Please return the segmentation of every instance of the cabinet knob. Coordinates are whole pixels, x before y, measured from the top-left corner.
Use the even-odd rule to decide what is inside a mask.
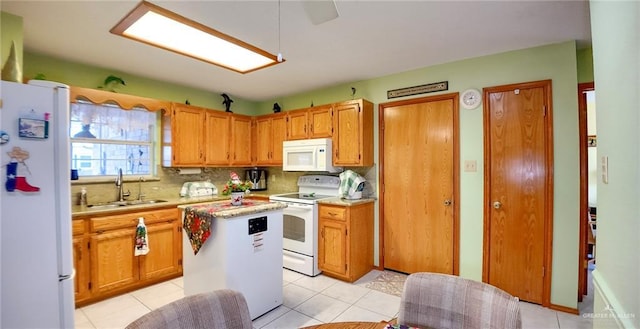
[[[493,204],[493,207],[496,209],[500,209],[502,206],[501,202],[497,201],[496,200]]]
[[[450,206],[452,204],[452,200],[451,199],[447,199],[444,201],[444,205],[446,206]]]

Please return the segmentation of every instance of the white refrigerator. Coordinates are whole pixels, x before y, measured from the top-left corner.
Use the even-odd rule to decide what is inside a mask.
[[[0,92],[0,158],[2,183],[0,187],[0,247],[1,255],[0,280],[1,328],[74,328],[74,275],[72,250],[69,137],[69,87],[63,84],[45,81],[37,81],[27,84],[2,81]]]

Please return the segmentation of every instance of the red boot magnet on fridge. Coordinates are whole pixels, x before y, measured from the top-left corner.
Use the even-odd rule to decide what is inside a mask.
[[[16,190],[27,192],[36,192],[40,191],[40,187],[33,186],[28,183],[24,175],[21,175],[17,172],[22,171],[18,169],[23,169],[30,173],[25,161],[25,160],[29,158],[29,152],[24,150],[19,147],[13,147],[12,151],[6,153],[11,157],[11,161],[7,165],[7,171],[5,187],[8,192],[12,192]]]

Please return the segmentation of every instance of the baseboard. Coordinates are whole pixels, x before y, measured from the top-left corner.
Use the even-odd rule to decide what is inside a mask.
[[[583,316],[590,317],[593,319],[593,328],[635,328],[633,321],[636,315],[633,313],[627,313],[617,300],[605,280],[597,269],[592,272],[594,289],[594,312],[590,314],[583,314]]]
[[[573,308],[560,305],[553,304],[549,304],[549,309],[550,309],[563,312],[572,314],[579,315],[579,311],[577,308]]]

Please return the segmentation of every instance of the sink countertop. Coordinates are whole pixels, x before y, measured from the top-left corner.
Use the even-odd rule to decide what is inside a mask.
[[[215,196],[189,197],[161,198],[167,201],[147,204],[131,205],[119,207],[108,208],[102,207],[94,208],[86,206],[76,205],[72,205],[72,217],[92,215],[102,215],[114,213],[119,213],[135,211],[143,211],[147,209],[177,207],[177,206],[198,203],[205,203],[219,201],[229,199],[230,196],[216,195]],[[264,193],[251,193],[245,196],[245,199],[250,199],[251,197],[264,198],[268,198],[270,194]]]
[[[76,205],[72,205],[72,217],[92,215],[102,215],[114,213],[119,213],[137,211],[143,211],[148,209],[176,207],[182,205],[196,203],[211,202],[229,199],[229,196],[209,196],[205,197],[187,197],[163,198],[168,202],[161,202],[146,204],[132,205],[109,208],[94,208],[86,206]]]
[[[366,203],[375,202],[375,198],[366,198],[350,200],[351,199],[344,199],[340,197],[335,197],[333,198],[329,198],[318,200],[319,205],[320,204],[324,204],[342,206],[351,206],[359,204]]]

